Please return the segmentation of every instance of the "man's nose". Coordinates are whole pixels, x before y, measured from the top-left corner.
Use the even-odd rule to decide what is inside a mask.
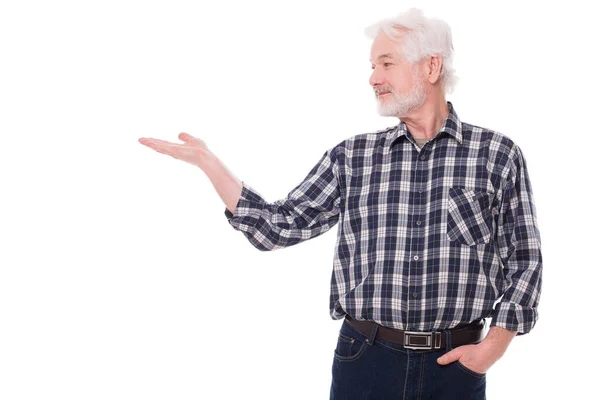
[[[375,87],[382,84],[383,83],[381,78],[379,76],[378,72],[375,70],[374,69],[369,79],[369,84],[373,87]]]

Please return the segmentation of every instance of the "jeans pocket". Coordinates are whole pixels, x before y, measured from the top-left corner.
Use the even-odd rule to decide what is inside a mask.
[[[490,205],[491,194],[480,190],[475,190],[457,187],[449,187],[447,218],[447,237],[449,241],[466,245],[471,246],[488,243],[491,238],[492,216]]]
[[[349,362],[358,360],[365,351],[368,344],[363,338],[353,334],[347,330],[342,325],[342,328],[338,335],[338,338],[334,354],[335,359],[344,362]]]
[[[486,375],[485,373],[479,373],[472,370],[468,368],[458,360],[456,360],[455,363],[458,368],[475,378],[479,379],[483,379]]]

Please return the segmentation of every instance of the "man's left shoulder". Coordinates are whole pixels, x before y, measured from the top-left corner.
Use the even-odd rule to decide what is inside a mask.
[[[501,179],[507,179],[511,171],[517,168],[522,153],[519,147],[512,138],[505,134],[491,129],[463,122],[462,123],[463,144],[476,153],[478,157],[482,157],[487,160],[489,168],[503,178]]]
[[[516,144],[508,135],[485,127],[479,126],[465,122],[461,122],[461,132],[465,141],[469,142],[469,144],[477,146],[492,146],[498,150],[507,153],[512,152]]]

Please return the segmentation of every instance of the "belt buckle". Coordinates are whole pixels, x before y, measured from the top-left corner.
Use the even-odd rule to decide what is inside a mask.
[[[408,349],[418,350],[422,350],[439,349],[441,346],[441,332],[426,332],[408,331],[404,331],[404,347]],[[417,339],[415,338],[422,339],[418,342],[416,344],[414,340],[411,343],[411,338]],[[421,343],[423,342],[423,338],[425,339],[425,343]],[[434,338],[436,343],[432,343]]]

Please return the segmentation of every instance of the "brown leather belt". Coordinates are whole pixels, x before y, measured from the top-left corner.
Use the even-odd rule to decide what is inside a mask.
[[[390,328],[379,325],[375,339],[379,338],[386,341],[402,345],[406,348],[418,350],[425,350],[446,348],[446,335],[444,331],[430,332],[426,332],[404,331]],[[485,328],[485,321],[481,319],[465,325],[448,330],[450,334],[450,340],[453,347],[462,345],[479,343],[484,338]],[[374,322],[354,319],[346,314],[346,321],[354,328],[369,337],[373,328]]]

